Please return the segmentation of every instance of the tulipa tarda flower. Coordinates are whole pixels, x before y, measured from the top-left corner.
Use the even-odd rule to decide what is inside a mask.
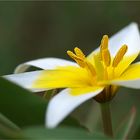
[[[109,39],[107,35],[104,35],[101,41],[99,48],[94,51],[86,57],[82,50],[78,48],[79,47],[74,48],[74,52],[68,50],[67,53],[75,62],[54,58],[48,58],[27,62],[18,66],[15,72],[21,74],[16,74],[4,76],[5,78],[18,84],[23,87],[33,91],[34,92],[47,90],[52,89],[60,88],[64,90],[62,90],[50,100],[46,113],[46,126],[50,128],[54,128],[69,114],[77,107],[84,102],[92,98],[99,102],[108,102],[114,97],[119,86],[122,86],[132,88],[140,88],[140,62],[135,63],[131,64],[137,57],[140,51],[140,37],[138,27],[136,23],[132,23],[126,27],[113,36]],[[36,71],[32,72],[20,73],[25,71],[29,66],[34,66],[45,70]]]

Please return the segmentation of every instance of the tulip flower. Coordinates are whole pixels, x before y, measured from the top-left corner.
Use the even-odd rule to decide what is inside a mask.
[[[30,61],[23,64],[19,65],[15,71],[16,74],[4,76],[7,79],[21,86],[34,92],[42,91],[59,88],[62,89],[60,92],[51,99],[48,105],[46,113],[46,126],[50,128],[56,127],[65,117],[69,115],[72,111],[83,103],[92,98],[101,103],[107,102],[111,100],[116,94],[117,89],[121,86],[138,89],[140,88],[140,62],[131,64],[138,57],[140,50],[140,37],[137,23],[132,23],[114,35],[109,39],[107,35],[104,35],[98,48],[89,55],[87,57],[80,48],[76,47],[75,46],[74,51],[67,51],[67,55],[75,61],[73,62],[66,60],[55,58],[47,58],[36,60]],[[31,66],[37,67],[43,69],[43,70],[28,72],[24,72]]]

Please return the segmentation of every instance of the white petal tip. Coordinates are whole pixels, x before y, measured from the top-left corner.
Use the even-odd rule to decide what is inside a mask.
[[[139,32],[139,28],[137,23],[135,22],[133,22],[128,25],[128,26],[131,30],[135,30],[135,32]]]
[[[51,123],[46,123],[45,126],[47,128],[52,129],[56,128],[58,124],[57,124],[53,122]]]
[[[18,86],[22,86],[21,87],[31,91],[34,92],[44,91],[46,89],[34,89],[32,86],[32,85],[41,73],[41,71],[36,71],[32,72],[28,72],[19,74],[16,74],[6,75],[2,77],[18,85]]]
[[[69,89],[62,90],[62,91],[52,98],[48,105],[45,120],[46,118],[45,123],[47,128],[54,128],[63,121],[65,117],[66,118],[73,110],[84,102],[90,99],[91,98],[92,98],[98,94],[103,90],[102,86],[100,89],[98,89],[95,91],[88,93],[76,96],[72,96],[69,92]]]

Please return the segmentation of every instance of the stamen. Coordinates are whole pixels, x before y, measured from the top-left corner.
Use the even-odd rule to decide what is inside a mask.
[[[77,59],[78,58],[73,52],[68,50],[67,53],[71,58],[75,60],[75,57]]]
[[[107,35],[104,35],[101,42],[100,49],[101,60],[103,61],[104,65],[108,67],[109,65],[110,67],[111,60],[110,51],[109,53],[108,46],[108,40],[109,40]]]
[[[104,63],[107,67],[110,66],[111,60],[111,58],[110,53],[108,49],[104,49],[106,50],[102,50],[102,54],[100,55],[102,55],[102,59]]]
[[[101,42],[101,49],[104,50],[104,49],[108,49],[108,40],[109,40],[107,35],[104,35]]]
[[[80,48],[76,47],[74,49],[76,55],[81,58],[84,59],[85,59],[85,56],[83,52]]]
[[[95,82],[96,76],[96,71],[93,65],[87,60],[86,59],[85,55],[84,54],[81,49],[80,50],[77,46],[74,50],[75,54],[73,52],[69,51],[67,51],[67,53],[70,57],[76,61],[79,66],[86,69],[90,75],[91,75],[95,78],[93,79]]]
[[[123,45],[119,50],[116,55],[113,61],[113,62],[112,66],[115,67],[117,67],[121,60],[122,60],[128,49],[127,45]]]
[[[85,63],[83,59],[79,57],[72,52],[71,51],[67,51],[67,54],[74,60],[75,60],[78,65],[82,67],[85,67]]]

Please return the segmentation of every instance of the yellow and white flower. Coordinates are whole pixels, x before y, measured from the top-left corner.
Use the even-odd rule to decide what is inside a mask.
[[[94,51],[88,56],[86,57],[82,51],[77,46],[74,50],[74,53],[68,50],[67,53],[75,62],[70,61],[56,58],[46,58],[27,62],[23,64],[19,65],[15,71],[16,74],[4,76],[7,79],[14,82],[19,85],[34,92],[40,91],[44,91],[50,89],[61,88],[63,90],[52,98],[49,103],[46,113],[46,126],[50,128],[54,128],[69,114],[77,107],[84,102],[94,97],[98,102],[106,102],[110,100],[115,96],[117,88],[121,86],[139,89],[140,87],[140,62],[135,63],[131,64],[137,57],[140,51],[140,36],[137,23],[132,23],[117,33],[113,36],[109,40],[107,35],[104,35],[99,48]],[[31,66],[34,66],[45,70],[43,70],[23,73]]]

